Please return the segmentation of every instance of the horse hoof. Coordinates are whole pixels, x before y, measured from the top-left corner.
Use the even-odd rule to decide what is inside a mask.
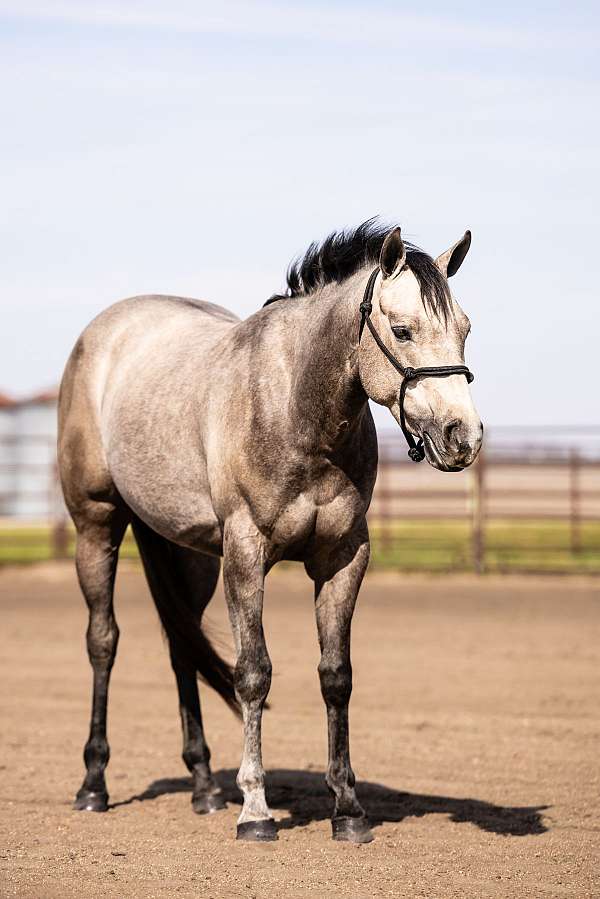
[[[332,819],[332,838],[337,841],[343,841],[357,843],[367,843],[373,841],[373,835],[366,817],[340,817]]]
[[[273,819],[263,819],[265,820],[249,821],[237,825],[237,839],[241,840],[261,842],[274,841],[278,839],[275,823]]]
[[[96,792],[84,790],[80,790],[77,795],[73,805],[74,810],[81,810],[97,812],[106,812],[108,809],[108,794],[105,792]]]
[[[192,797],[192,805],[193,811],[197,814],[210,814],[226,808],[227,805],[221,792],[216,793],[200,794]]]

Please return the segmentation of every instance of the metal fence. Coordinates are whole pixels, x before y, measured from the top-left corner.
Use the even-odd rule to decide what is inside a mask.
[[[404,568],[424,568],[432,570],[467,569],[478,572],[515,570],[600,573],[600,430],[590,428],[575,442],[548,439],[550,433],[541,428],[535,439],[521,440],[517,429],[504,429],[488,440],[476,463],[465,472],[448,474],[409,461],[399,435],[380,435],[379,475],[369,516],[376,562]]]
[[[499,429],[490,436],[477,463],[465,472],[448,474],[437,472],[425,463],[416,465],[407,459],[405,443],[398,432],[379,434],[379,474],[369,514],[373,565],[405,570],[442,571],[452,570],[600,573],[600,429],[587,428],[578,434],[562,435],[556,430],[519,433],[518,429]],[[0,435],[0,563],[63,557],[73,553],[74,537],[60,496],[53,435],[22,434],[9,437]],[[131,538],[127,539],[125,552],[135,553]]]

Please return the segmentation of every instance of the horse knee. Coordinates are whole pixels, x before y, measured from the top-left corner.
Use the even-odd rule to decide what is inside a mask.
[[[245,794],[257,790],[263,789],[265,777],[263,767],[255,762],[247,762],[242,764],[236,777],[236,783],[239,789]]]
[[[242,653],[236,665],[234,676],[235,690],[241,702],[246,703],[262,703],[266,698],[270,689],[272,670],[271,662],[266,650],[250,655]]]
[[[322,694],[327,705],[338,707],[348,705],[352,689],[352,671],[350,663],[340,660],[322,659],[318,669]]]

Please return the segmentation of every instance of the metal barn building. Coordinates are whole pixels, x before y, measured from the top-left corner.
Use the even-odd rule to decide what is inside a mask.
[[[32,520],[54,518],[62,506],[56,473],[56,431],[57,389],[52,389],[23,400],[14,400],[0,393],[0,517],[12,517]]]

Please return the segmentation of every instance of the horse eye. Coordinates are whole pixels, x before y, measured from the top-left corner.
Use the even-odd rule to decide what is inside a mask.
[[[401,326],[395,326],[391,328],[396,339],[402,342],[410,341],[412,336],[410,331],[407,327]]]

